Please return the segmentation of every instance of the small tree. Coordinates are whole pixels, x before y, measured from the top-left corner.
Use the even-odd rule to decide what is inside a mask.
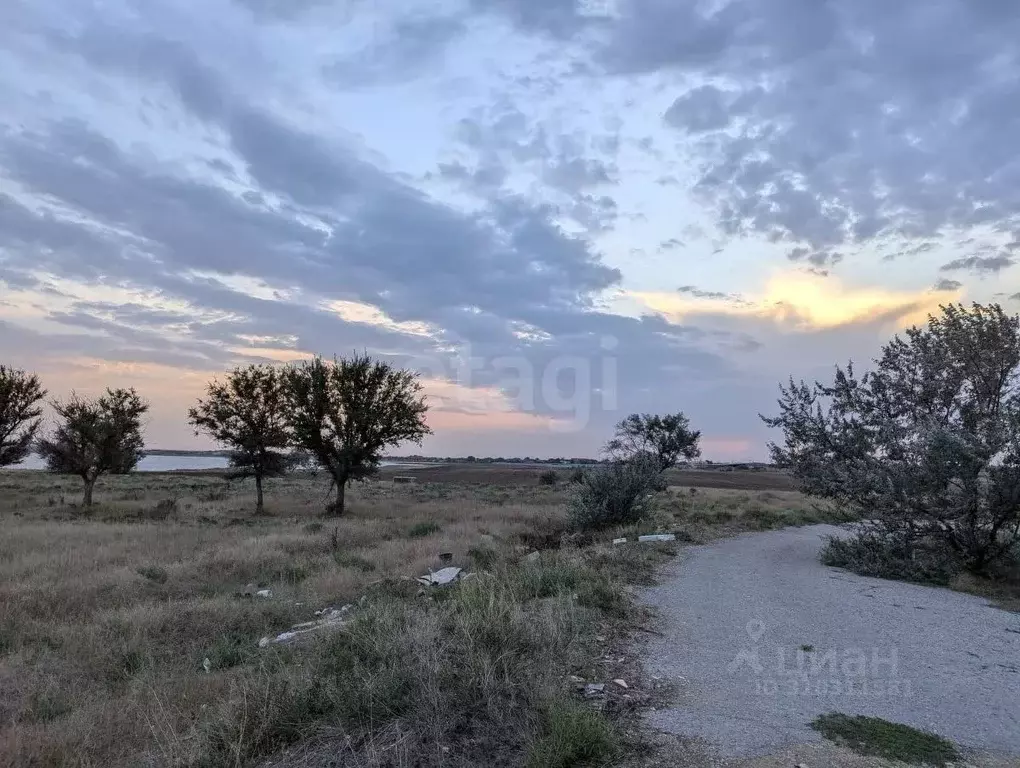
[[[216,441],[231,448],[230,465],[254,476],[256,488],[256,513],[261,514],[264,509],[263,481],[265,477],[283,474],[289,466],[290,458],[280,450],[289,446],[289,436],[286,419],[286,396],[282,374],[277,368],[267,365],[252,365],[234,369],[224,382],[214,381],[208,385],[206,398],[189,410],[188,417],[196,432],[203,431]]]
[[[31,450],[33,441],[40,424],[41,410],[40,403],[46,394],[36,376],[20,370],[0,365],[0,467],[16,464],[24,460]]]
[[[700,456],[699,442],[701,433],[690,429],[689,420],[682,412],[664,415],[632,414],[617,424],[614,437],[605,447],[605,452],[614,459],[625,460],[644,455],[654,458],[662,472],[674,466],[683,458],[689,460]]]
[[[773,461],[791,468],[806,492],[836,501],[867,520],[862,535],[906,557],[936,542],[946,558],[979,573],[1009,553],[1020,539],[1020,387],[1016,376],[1020,360],[1020,318],[1006,315],[998,305],[974,305],[969,310],[959,305],[943,306],[939,317],[930,316],[926,328],[913,327],[884,347],[875,369],[858,378],[851,363],[845,370],[837,367],[833,385],[793,383],[781,388],[778,417],[762,417],[767,425],[784,430],[784,444],[770,444]]]
[[[338,495],[331,511],[341,516],[345,508],[345,488],[349,482],[372,475],[377,471],[383,449],[408,441],[418,444],[431,432],[425,421],[427,407],[416,373],[394,368],[385,362],[375,361],[366,355],[356,355],[349,358],[335,358],[331,363],[318,358],[291,368],[287,373],[288,419],[293,438],[297,446],[311,454],[320,466],[331,474]]]
[[[134,389],[108,389],[104,395],[93,399],[72,394],[66,402],[53,402],[52,407],[63,423],[58,425],[50,437],[38,441],[37,449],[52,472],[78,475],[84,482],[83,507],[90,507],[93,502],[93,489],[98,478],[105,473],[122,474],[131,472],[143,456],[142,417],[150,408],[137,394]]]

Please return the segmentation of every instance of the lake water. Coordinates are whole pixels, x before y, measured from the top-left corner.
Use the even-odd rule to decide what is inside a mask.
[[[228,467],[228,461],[225,457],[215,456],[172,456],[156,455],[143,458],[137,466],[136,471],[145,472],[160,472],[178,470],[204,470],[220,469]],[[45,469],[45,465],[39,456],[32,455],[23,463],[9,468],[14,469],[39,470]],[[386,466],[399,463],[385,460],[380,462],[381,466]]]
[[[203,470],[227,468],[228,462],[225,457],[213,456],[171,456],[158,455],[144,457],[135,470],[143,472],[157,472],[175,470]],[[38,470],[45,469],[45,464],[38,456],[32,455],[24,462],[11,468],[14,469],[29,469]]]

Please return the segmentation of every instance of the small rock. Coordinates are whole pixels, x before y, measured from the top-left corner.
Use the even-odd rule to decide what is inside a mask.
[[[797,768],[808,768],[808,766],[804,763],[799,763],[794,767]]]
[[[267,648],[271,641],[268,636],[264,636],[259,640],[258,645],[259,648]]]
[[[659,542],[674,541],[676,537],[671,533],[667,534],[663,534],[643,535],[638,537],[638,542]]]
[[[569,678],[570,682],[577,684],[582,684],[586,681],[582,677],[575,675],[570,675]]]
[[[269,589],[260,589],[255,592],[255,595],[260,598],[272,598],[272,591]]]
[[[612,682],[621,688],[628,689],[629,687],[625,680],[621,679],[614,679]]]
[[[589,698],[599,697],[605,693],[605,684],[601,683],[590,683],[585,686],[585,696]]]
[[[540,558],[540,552],[534,551],[524,557],[524,561],[530,563],[537,563]]]
[[[612,544],[615,545],[619,545],[627,543],[627,538],[623,537],[625,538],[619,538],[613,539]]]
[[[203,668],[207,674],[211,672],[212,665],[211,664],[211,660],[207,657],[203,659],[202,664]]]

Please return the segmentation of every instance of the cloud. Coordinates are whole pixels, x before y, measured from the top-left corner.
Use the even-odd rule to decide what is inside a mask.
[[[746,296],[736,302],[731,295],[701,291],[686,285],[675,293],[633,292],[628,294],[649,308],[676,322],[693,321],[700,324],[705,316],[731,317],[759,322],[764,321],[795,333],[812,332],[870,322],[880,318],[889,323],[909,324],[919,318],[923,321],[929,311],[937,310],[940,299],[927,292],[898,291],[882,288],[845,285],[833,279],[794,272],[778,274],[769,280],[760,294]]]
[[[438,60],[452,41],[464,34],[466,27],[464,20],[457,16],[416,16],[396,19],[387,24],[385,19],[373,20],[369,26],[370,38],[368,43],[356,52],[335,60],[324,68],[324,75],[331,82],[344,88],[362,88],[421,75],[425,69]]]
[[[944,278],[940,278],[934,285],[933,290],[943,292],[950,292],[957,291],[962,287],[962,283],[955,280]]]
[[[998,273],[1002,270],[1013,265],[1015,261],[1012,257],[1004,254],[986,257],[978,256],[961,257],[946,263],[940,267],[940,271],[949,271],[968,270],[977,273]]]
[[[739,301],[739,297],[729,293],[712,291],[707,291],[699,289],[691,285],[683,285],[676,290],[680,293],[689,295],[695,298],[706,299],[712,299],[733,301],[735,300]]]

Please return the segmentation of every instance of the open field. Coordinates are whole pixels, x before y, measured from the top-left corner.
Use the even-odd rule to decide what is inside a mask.
[[[102,478],[97,489],[97,507],[86,517],[75,506],[81,489],[78,479],[31,472],[0,472],[0,690],[0,765],[250,765],[295,744],[343,742],[348,765],[464,764],[479,759],[496,733],[505,764],[544,764],[546,750],[571,751],[569,734],[550,743],[551,733],[598,730],[606,724],[578,718],[567,674],[600,680],[610,673],[594,663],[632,619],[627,583],[649,583],[654,563],[672,550],[666,547],[607,547],[612,531],[592,545],[561,547],[569,485],[540,485],[537,473],[495,473],[485,482],[421,482],[404,486],[381,480],[352,487],[350,513],[340,521],[320,517],[328,487],[324,477],[297,476],[273,481],[267,489],[267,514],[254,519],[250,485],[208,474],[149,474]],[[690,541],[709,536],[713,525],[752,529],[802,521],[804,502],[789,494],[672,489],[646,524],[625,534],[674,529]],[[352,603],[362,631],[340,632],[375,647],[377,668],[365,669],[351,649],[326,638],[296,647],[256,648],[259,639],[313,618],[316,610]],[[414,583],[400,580],[440,567],[439,553],[452,553],[452,563],[501,575],[458,586],[455,600],[429,600]],[[471,660],[471,669],[446,674],[443,647]],[[392,664],[416,657],[413,676],[391,681]],[[537,569],[518,562],[531,549],[545,550]],[[270,599],[242,596],[248,584],[272,590]],[[450,705],[450,699],[475,702],[469,713]],[[426,715],[439,705],[456,711]]]
[[[452,463],[414,467],[388,466],[383,469],[383,476],[402,475],[413,475],[422,482],[439,483],[449,482],[512,485],[533,485],[542,472],[552,470],[566,480],[574,469],[552,465],[500,465],[465,463]],[[722,469],[705,468],[701,469],[668,469],[666,476],[670,485],[757,491],[795,491],[795,483],[788,474],[772,470]]]

